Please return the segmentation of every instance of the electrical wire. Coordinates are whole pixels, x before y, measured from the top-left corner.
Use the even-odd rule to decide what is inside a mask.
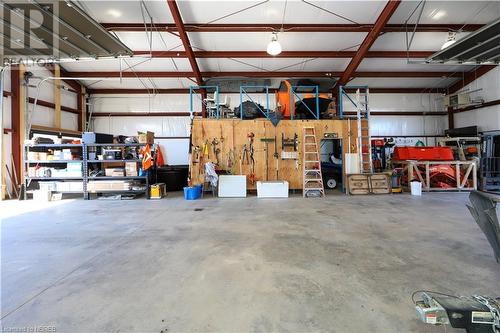
[[[289,0],[285,0],[284,8],[283,13],[281,27],[280,31],[281,30],[283,30],[285,17],[286,13],[287,5],[287,1]]]
[[[344,16],[338,14],[316,5],[305,0],[302,0],[302,2],[321,10],[333,15],[337,17],[345,20],[355,24],[359,25],[361,24]]]
[[[258,3],[244,8],[240,10],[236,11],[220,17],[210,21],[204,24],[200,25],[201,26],[208,25],[215,22],[219,21],[226,18],[243,12],[261,5],[270,1],[271,0],[265,0],[263,1]]]

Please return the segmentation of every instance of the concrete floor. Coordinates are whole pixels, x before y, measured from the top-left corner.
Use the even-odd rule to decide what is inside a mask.
[[[379,196],[331,196],[325,199],[304,199],[295,196],[287,200],[229,199],[208,199],[187,202],[176,193],[161,201],[101,201],[65,200],[40,207],[32,202],[4,202],[0,211],[4,216],[1,223],[1,310],[3,328],[42,325],[55,326],[57,332],[211,332],[443,332],[444,328],[434,328],[417,322],[410,296],[413,290],[427,289],[453,293],[500,295],[500,267],[495,261],[488,243],[466,209],[467,194],[451,193],[435,193],[418,198],[407,195]]]

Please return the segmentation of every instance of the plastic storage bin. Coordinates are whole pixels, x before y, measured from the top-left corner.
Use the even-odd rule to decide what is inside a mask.
[[[188,187],[184,187],[184,194],[185,200],[196,200],[200,198],[201,198],[202,192],[202,185],[195,185],[197,186]]]
[[[417,196],[421,196],[422,194],[422,183],[417,181],[413,181],[410,183],[411,189],[411,195]]]

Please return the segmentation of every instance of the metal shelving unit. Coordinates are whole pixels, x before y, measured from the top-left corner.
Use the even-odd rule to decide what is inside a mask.
[[[85,200],[90,199],[90,194],[103,193],[116,193],[145,194],[146,198],[149,199],[149,176],[89,176],[89,164],[116,163],[134,162],[139,163],[143,161],[139,159],[92,160],[88,159],[88,147],[119,147],[123,148],[130,147],[138,148],[147,145],[143,143],[122,144],[114,143],[108,143],[104,144],[46,144],[24,145],[24,163],[25,171],[24,182],[26,190],[32,181],[47,181],[82,180],[82,191],[56,191],[62,193],[82,193]],[[58,165],[70,163],[78,163],[82,163],[82,176],[76,177],[71,176],[65,177],[33,177],[27,176],[29,166],[37,165],[41,164],[45,165],[49,165],[53,164]],[[59,149],[78,148],[82,148],[82,159],[78,160],[27,160],[28,152],[33,148]],[[89,181],[99,181],[102,180],[139,180],[144,181],[145,190],[113,190],[115,189],[93,191],[88,192],[88,185]],[[24,195],[26,200],[27,194],[27,190]]]
[[[27,200],[28,189],[32,181],[63,181],[80,180],[84,183],[84,179],[83,174],[81,176],[55,177],[30,177],[28,171],[30,166],[43,164],[44,165],[58,165],[70,163],[80,163],[84,164],[84,156],[83,154],[84,148],[83,144],[28,144],[23,146],[24,176],[24,185],[25,189],[24,194],[24,199]],[[76,160],[28,160],[28,152],[33,148],[56,149],[82,148],[82,159]],[[83,193],[80,191],[57,191],[63,193]]]

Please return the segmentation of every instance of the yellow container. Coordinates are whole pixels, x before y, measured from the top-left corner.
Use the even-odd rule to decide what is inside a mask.
[[[152,184],[150,187],[150,198],[153,199],[159,199],[163,198],[166,194],[166,185],[163,183],[159,183],[155,184]]]

